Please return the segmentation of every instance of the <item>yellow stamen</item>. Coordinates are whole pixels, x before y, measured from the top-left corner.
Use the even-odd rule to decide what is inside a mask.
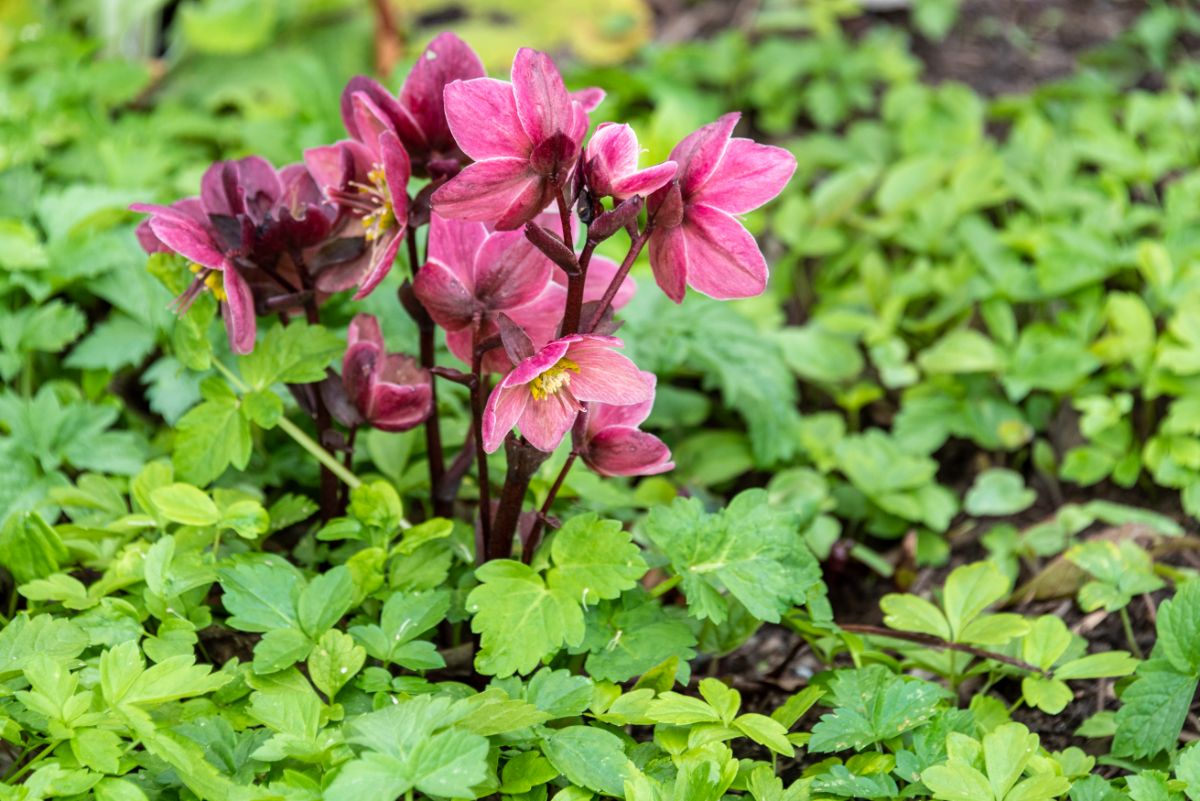
[[[215,299],[219,301],[225,301],[227,296],[223,288],[223,282],[218,272],[210,272],[204,279],[204,284],[212,293]]]
[[[386,176],[382,166],[376,165],[368,174],[371,186],[359,186],[360,191],[372,194],[379,200],[379,204],[375,210],[364,216],[362,221],[365,231],[365,238],[368,242],[378,238],[396,223],[396,218],[387,185]]]
[[[203,268],[199,264],[192,262],[194,263],[189,263],[188,268],[191,272],[195,274],[200,272]]]
[[[556,393],[562,388],[570,384],[570,372],[581,372],[578,364],[564,357],[557,362],[551,368],[534,378],[530,383],[530,389],[533,399],[540,401]]]

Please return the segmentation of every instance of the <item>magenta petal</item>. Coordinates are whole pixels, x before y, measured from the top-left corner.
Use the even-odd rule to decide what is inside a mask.
[[[518,424],[522,435],[537,449],[548,452],[556,449],[572,426],[580,410],[580,406],[570,392],[561,390],[540,400],[530,397]]]
[[[253,350],[256,338],[256,320],[252,293],[249,286],[242,278],[236,269],[230,268],[223,271],[223,287],[226,294],[226,301],[222,304],[225,314],[225,325],[231,348],[236,354],[247,354]]]
[[[704,204],[732,214],[744,213],[759,207],[777,196],[787,184],[796,168],[796,158],[789,152],[781,148],[760,144],[744,138],[735,138],[730,140],[719,166],[704,185],[692,194],[692,202]]]
[[[442,263],[458,275],[463,284],[473,289],[473,273],[476,255],[488,235],[488,228],[482,223],[444,217],[434,212],[431,217],[428,238],[428,258]]]
[[[627,426],[613,426],[604,429],[589,441],[584,458],[585,463],[599,474],[610,476],[641,476],[657,474],[673,469],[674,465],[670,460],[670,452],[666,445],[655,436]]]
[[[580,105],[585,112],[592,112],[604,99],[607,93],[599,87],[588,87],[571,93],[570,94],[571,99]]]
[[[611,194],[618,200],[624,200],[635,195],[640,195],[644,197],[666,185],[674,178],[677,168],[676,162],[669,161],[622,177],[613,184]]]
[[[384,349],[384,342],[382,334],[377,318],[373,315],[365,313],[358,313],[352,320],[348,328],[347,339],[348,348],[352,348],[360,342],[370,344],[382,353]]]
[[[687,276],[688,284],[702,293],[719,300],[751,297],[762,293],[767,285],[768,269],[760,249],[751,234],[734,218],[723,212],[704,205],[688,206],[684,223],[680,228],[686,242],[686,253],[689,260]]]
[[[512,370],[501,382],[501,386],[512,387],[526,384],[555,365],[568,351],[572,343],[569,339],[557,340],[548,344],[531,357],[523,361]]]
[[[678,172],[684,197],[686,198],[704,184],[718,167],[732,132],[740,116],[737,112],[724,115],[716,121],[702,127],[686,137],[674,147],[669,158],[678,164]]]
[[[403,229],[392,228],[371,243],[369,266],[353,299],[360,300],[370,294],[384,279],[393,267],[399,247],[403,239]]]
[[[531,397],[529,389],[524,386],[505,387],[502,383],[494,389],[489,397],[482,416],[482,431],[485,451],[489,453],[496,451],[506,436],[520,420]]]
[[[444,32],[436,36],[417,60],[403,85],[400,95],[400,104],[410,115],[421,136],[420,143],[426,147],[440,148],[452,143],[446,120],[443,94],[445,86],[456,80],[466,80],[485,77],[486,72],[476,53],[454,33]],[[409,142],[410,133],[402,130],[404,141]]]
[[[244,200],[247,204],[247,211],[254,212],[270,205],[283,195],[283,188],[279,175],[270,162],[260,156],[248,156],[234,162],[238,184]]]
[[[380,382],[372,388],[370,411],[368,419],[372,426],[381,430],[395,432],[410,430],[425,420],[431,411],[432,401],[431,389],[427,383],[402,385]]]
[[[409,157],[396,134],[390,130],[381,134],[379,142],[388,194],[391,200],[395,224],[403,232],[407,225],[408,215],[408,204],[407,185],[411,176],[411,165]]]
[[[433,197],[433,209],[442,216],[485,222],[493,222],[498,230],[512,230],[533,217],[547,205],[552,191],[541,178],[532,171],[527,160],[516,158],[495,158],[470,164],[457,176],[435,191]]]
[[[512,309],[529,303],[538,298],[550,282],[553,265],[520,231],[500,231],[490,235],[478,252],[475,263],[475,295],[489,310],[500,311]]]
[[[347,84],[342,93],[340,102],[342,119],[347,131],[352,138],[362,141],[364,137],[363,132],[359,130],[354,101],[356,96],[368,99],[375,108],[379,116],[388,121],[394,121],[399,112],[399,104],[395,97],[384,87],[373,79],[360,75],[352,78]]]
[[[372,99],[362,92],[353,96],[351,101],[357,135],[357,139],[363,143],[371,152],[378,153],[380,149],[379,137],[385,132],[394,131],[391,121]]]
[[[544,141],[556,133],[569,132],[574,118],[572,100],[566,89],[559,71],[547,54],[527,48],[521,48],[515,56],[512,68],[512,83],[517,113],[524,130],[534,144]]]
[[[448,125],[458,145],[468,156],[477,161],[496,158],[512,157],[527,158],[532,149],[532,143],[521,125],[511,84],[490,78],[478,78],[465,81],[455,81],[447,85],[444,92],[445,108]]]
[[[231,192],[235,189],[236,181],[236,176],[231,180],[226,179],[230,172],[230,162],[215,162],[207,168],[201,178],[200,191],[200,197],[204,209],[208,214],[231,215],[239,213],[244,209],[234,207],[235,198],[231,198]]]
[[[590,436],[610,426],[618,425],[636,427],[646,420],[653,408],[654,396],[641,402],[627,405],[617,405],[594,403],[590,405],[587,431]],[[641,371],[642,377],[653,393],[656,386],[656,375],[647,371]]]
[[[688,274],[688,248],[682,225],[654,229],[649,240],[649,258],[656,282],[668,297],[676,303],[681,303],[685,294]]]
[[[591,189],[596,195],[605,196],[613,194],[613,186],[624,177],[636,171],[639,152],[637,138],[630,126],[605,123],[600,125],[587,144],[584,157]]]
[[[130,207],[137,211],[156,208],[149,222],[150,228],[156,238],[167,247],[193,262],[212,269],[223,269],[225,262],[223,254],[214,241],[208,229],[181,212],[163,207],[138,206]]]
[[[464,278],[469,279],[469,274],[465,276],[448,266],[437,261],[428,261],[417,273],[413,281],[413,290],[417,297],[436,323],[449,331],[454,331],[470,326],[473,316],[479,308],[470,284],[464,284]]]

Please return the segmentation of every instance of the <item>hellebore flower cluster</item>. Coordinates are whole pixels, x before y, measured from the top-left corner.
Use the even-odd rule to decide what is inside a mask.
[[[397,96],[366,76],[351,79],[340,100],[346,139],[305,151],[303,163],[277,169],[257,156],[216,163],[204,174],[199,195],[165,206],[139,204],[132,208],[150,215],[137,232],[147,252],[173,251],[191,261],[195,279],[177,302],[181,314],[206,289],[219,301],[233,351],[247,354],[255,345],[256,317],[302,311],[315,324],[329,296],[355,288],[355,301],[379,289],[406,243],[408,274],[399,282],[400,302],[417,323],[419,358],[387,352],[378,319],[361,313],[351,321],[340,376],[292,390],[316,421],[321,444],[352,450],[353,432],[362,425],[398,432],[425,425],[432,511],[449,515],[474,448],[483,554],[509,554],[531,476],[570,433],[571,452],[525,545],[530,551],[554,496],[576,457],[601,476],[640,476],[673,468],[667,444],[639,428],[652,409],[657,379],[620,353],[612,314],[631,299],[636,288],[628,273],[645,248],[657,284],[673,302],[682,302],[688,286],[717,299],[750,297],[764,291],[769,271],[758,245],[737,217],[768,202],[784,188],[796,166],[788,151],[732,136],[740,117],[730,113],[683,138],[664,162],[641,167],[637,135],[628,124],[601,122],[588,139],[589,117],[605,96],[599,88],[570,93],[549,55],[526,48],[516,52],[509,82],[488,78],[477,55],[455,35],[444,32],[420,55]],[[443,455],[435,379],[466,385],[470,394],[471,432],[451,467]],[[486,455],[505,445],[509,463],[500,500],[493,510]],[[598,245],[624,231],[630,239],[621,264],[595,255]],[[436,364],[436,329],[469,372]],[[349,441],[336,432],[331,417],[351,430]],[[337,486],[324,486],[321,498],[338,499]],[[423,258],[418,228],[427,228]]]

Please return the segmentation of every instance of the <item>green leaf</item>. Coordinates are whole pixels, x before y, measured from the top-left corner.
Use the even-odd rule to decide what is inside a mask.
[[[279,396],[271,390],[264,389],[247,393],[242,398],[242,408],[247,418],[261,428],[270,429],[275,427],[283,413],[283,403]]]
[[[308,673],[314,684],[332,701],[340,689],[355,676],[365,663],[366,651],[355,643],[349,635],[335,630],[326,632],[317,642],[308,657]]]
[[[1176,763],[1175,773],[1178,778],[1186,783],[1185,791],[1189,801],[1200,801],[1200,746],[1193,744],[1181,752]]]
[[[212,673],[209,665],[195,665],[193,654],[171,657],[147,669],[135,642],[127,641],[103,653],[100,659],[100,683],[105,701],[111,706],[129,705],[153,707],[166,702],[209,693],[227,684],[234,677],[225,673]]]
[[[931,791],[934,798],[943,801],[988,801],[994,797],[986,777],[972,766],[961,762],[932,766],[921,773],[921,780]]]
[[[276,383],[310,383],[324,380],[326,369],[334,357],[344,351],[344,346],[335,335],[318,325],[310,325],[302,321],[292,321],[288,326],[275,325],[257,342],[253,351],[239,360],[239,367],[244,380],[255,390],[264,390]]]
[[[0,565],[8,569],[19,584],[48,577],[59,571],[60,565],[68,559],[69,554],[56,530],[50,527],[37,511],[10,516],[0,529]]]
[[[832,384],[850,381],[859,376],[864,366],[863,356],[857,344],[851,339],[831,332],[818,325],[785,328],[776,335],[784,360],[792,371],[802,378],[819,383]]]
[[[606,599],[615,599],[625,590],[631,589],[648,569],[639,549],[618,521],[601,520],[593,513],[570,518],[555,535],[551,547],[551,555],[554,565],[546,575],[547,585],[580,600],[584,606]]]
[[[1033,504],[1037,496],[1035,491],[1027,488],[1021,475],[1011,470],[1000,468],[991,468],[979,474],[964,500],[964,509],[967,513],[977,517],[1011,515],[1023,511]]]
[[[894,675],[884,666],[873,665],[860,669],[838,671],[830,685],[835,712],[823,716],[813,728],[808,747],[811,753],[826,753],[851,749],[860,750],[874,743],[891,738],[922,725],[934,715],[938,702],[948,693],[937,685],[917,679],[907,679]]]
[[[1139,666],[1134,682],[1125,689],[1121,696],[1122,704],[1116,716],[1117,728],[1111,747],[1113,755],[1143,758],[1174,749],[1197,687],[1197,677],[1176,672],[1171,664],[1163,659],[1152,659]]]
[[[653,508],[644,525],[647,537],[670,558],[673,571],[683,577],[683,589],[692,612],[698,617],[720,623],[728,617],[728,602],[719,593],[725,590],[759,620],[775,622],[795,603],[805,603],[812,592],[823,591],[818,563],[796,534],[794,514],[771,508],[764,490],[750,490],[737,495],[721,513],[706,515],[698,499],[677,499],[671,506]]]
[[[349,570],[345,565],[335,567],[319,575],[300,593],[297,604],[297,618],[301,629],[315,640],[332,627],[354,604],[354,592],[353,581]]]
[[[105,369],[113,371],[128,365],[138,365],[155,348],[156,335],[153,329],[125,315],[114,313],[106,320],[95,327],[90,334],[77,345],[63,362],[66,366],[79,369]]]
[[[574,784],[605,795],[624,798],[624,784],[630,773],[631,764],[625,754],[621,739],[612,733],[593,727],[575,725],[553,731],[543,742],[542,747],[544,754],[557,770]]]
[[[958,640],[968,625],[973,621],[989,606],[1005,597],[1009,591],[1010,581],[995,564],[989,561],[958,567],[947,577],[944,590],[944,605],[946,617],[954,639]]]
[[[184,415],[177,423],[173,456],[173,463],[179,477],[196,485],[206,485],[221,475],[230,464],[243,470],[250,458],[252,444],[249,423],[241,413],[238,400],[230,395],[205,401]]]
[[[221,518],[220,512],[211,498],[201,490],[188,484],[174,483],[154,490],[151,494],[151,500],[158,511],[168,520],[186,525],[201,526],[215,525]]]
[[[903,631],[923,633],[949,640],[953,637],[944,614],[933,604],[914,595],[891,593],[880,599],[880,607],[884,614],[884,623],[891,628]]]
[[[1156,646],[1176,671],[1184,675],[1200,676],[1200,581],[1192,580],[1180,585],[1172,598],[1165,601],[1159,606],[1156,625],[1158,638]]]
[[[471,626],[473,631],[480,634],[482,647],[476,658],[476,667],[484,674],[502,676],[531,672],[541,660],[565,646],[574,646],[582,641],[585,631],[583,613],[578,600],[561,589],[547,587],[540,576],[526,565],[509,560],[494,560],[477,569],[476,576],[482,583],[470,593],[466,601],[467,610],[474,615]]]
[[[999,371],[1003,366],[1003,356],[998,347],[985,335],[971,329],[957,329],[950,332],[937,342],[920,353],[916,363],[928,374],[946,374]]]
[[[219,578],[223,590],[222,603],[231,616],[228,621],[229,625],[242,631],[269,632],[275,629],[300,629],[296,608],[305,582],[296,568],[278,557],[268,557],[257,561],[246,561],[219,570]]]
[[[444,666],[444,661],[432,643],[414,640],[444,619],[450,607],[451,595],[445,591],[415,593],[393,592],[383,606],[380,624],[350,627],[350,634],[363,645],[369,655],[382,661],[398,664],[410,670],[434,669]]]
[[[747,713],[736,718],[733,722],[733,727],[755,742],[783,756],[792,757],[795,750],[787,738],[787,729],[771,718],[757,713]]]

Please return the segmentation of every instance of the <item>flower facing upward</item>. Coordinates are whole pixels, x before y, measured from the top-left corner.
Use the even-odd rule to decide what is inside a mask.
[[[588,126],[587,110],[600,100],[592,90],[573,97],[567,92],[557,68],[546,54],[523,47],[514,58],[511,83],[487,78],[452,82],[445,87],[445,108],[449,127],[460,148],[475,161],[433,194],[433,209],[443,216],[492,223],[497,230],[512,230],[529,221],[549,205],[570,176]]]
[[[621,340],[611,337],[575,334],[555,340],[518,364],[493,390],[484,409],[482,430],[485,450],[491,453],[498,449],[509,431],[516,425],[529,443],[543,451],[553,451],[573,424],[584,402],[596,402],[621,406],[641,403],[653,398],[653,387],[628,358],[611,349],[622,345]]]
[[[432,410],[431,375],[406,354],[386,354],[382,335],[376,318],[368,314],[359,314],[352,320],[348,334],[348,346],[343,361],[342,379],[348,397],[364,420],[379,430],[398,432],[411,429],[423,422]]]
[[[589,141],[583,156],[584,172],[590,191],[597,197],[612,197],[620,201],[635,195],[646,196],[666,185],[675,175],[677,166],[672,160],[638,171],[639,148],[636,134],[628,124],[601,123]]]
[[[774,198],[787,183],[796,167],[795,158],[785,150],[730,136],[740,116],[732,112],[690,134],[673,149],[671,158],[679,167],[674,181],[651,195],[646,206],[656,225],[649,240],[650,260],[657,283],[674,302],[681,302],[687,285],[715,299],[743,298],[760,294],[765,289],[769,270],[754,238],[733,215],[749,212]]]
[[[669,448],[657,437],[637,428],[648,417],[653,405],[653,397],[640,403],[622,406],[594,403],[589,406],[586,430],[581,456],[587,466],[600,475],[611,476],[648,476],[668,471],[674,468]],[[657,379],[653,373],[642,372],[642,376],[653,390]]]

